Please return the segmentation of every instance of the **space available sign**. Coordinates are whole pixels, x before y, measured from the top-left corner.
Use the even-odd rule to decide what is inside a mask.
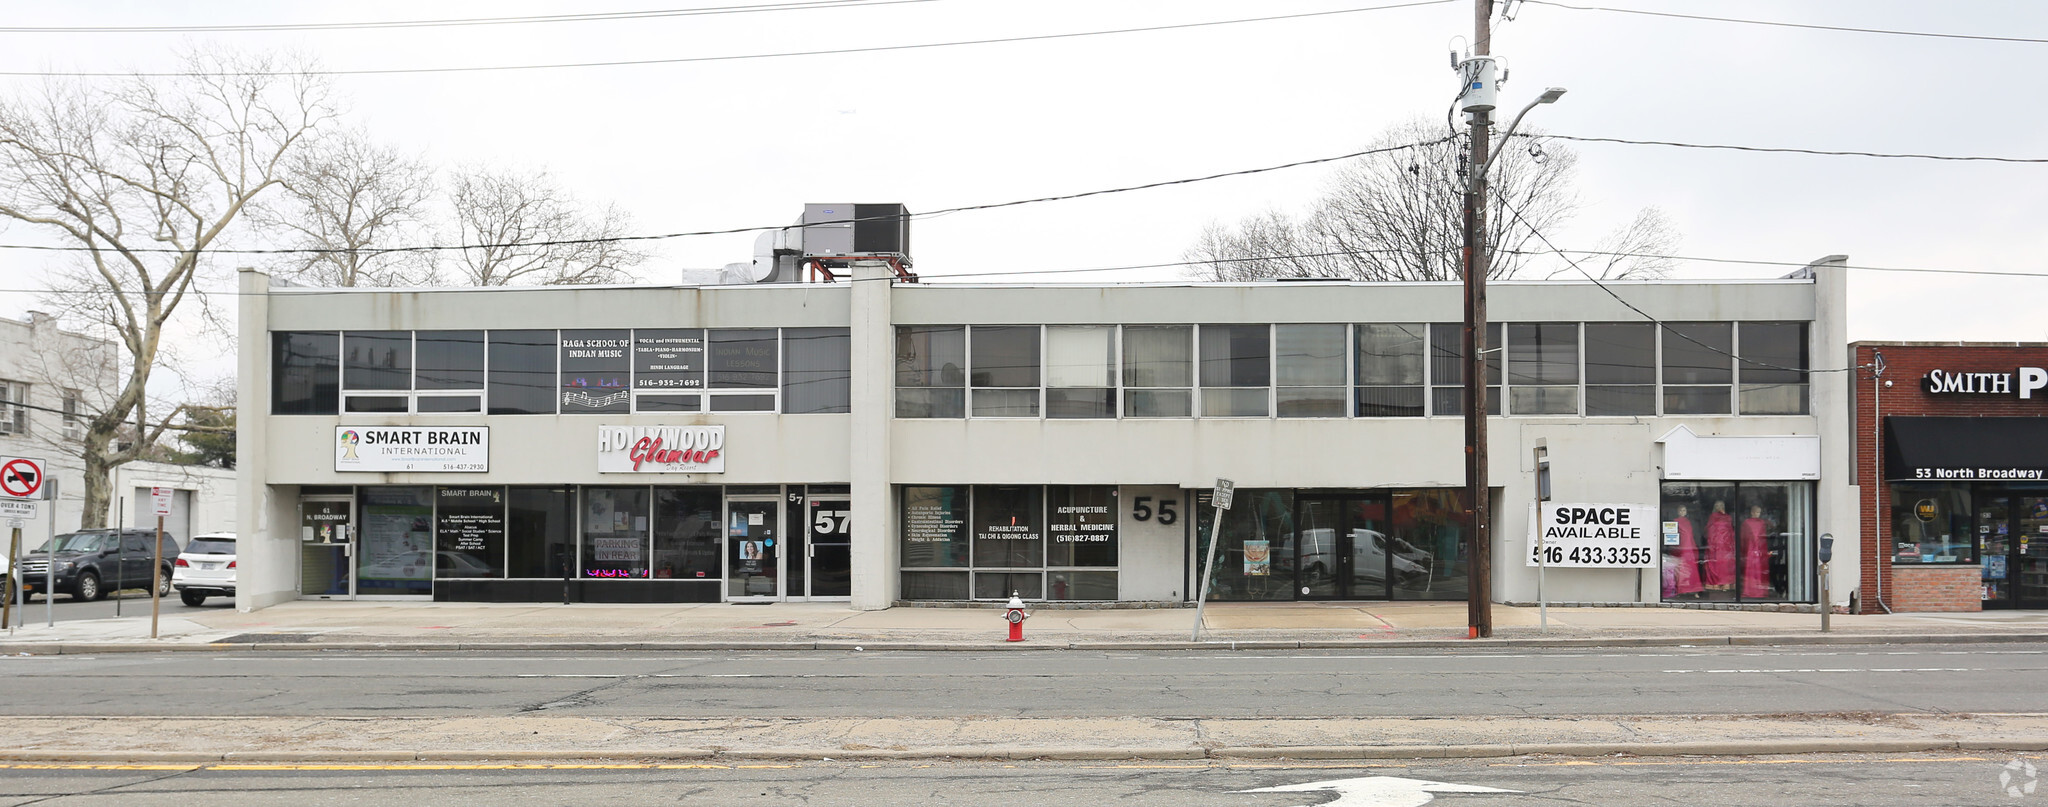
[[[1528,566],[1603,568],[1649,568],[1658,564],[1660,534],[1656,506],[1621,504],[1591,504],[1544,502],[1540,506],[1537,522],[1537,534],[1531,538],[1526,559]]]
[[[598,473],[722,473],[724,469],[724,425],[714,426],[600,426],[598,434]]]
[[[419,427],[337,426],[335,433],[335,471],[343,472],[489,472],[489,427]]]

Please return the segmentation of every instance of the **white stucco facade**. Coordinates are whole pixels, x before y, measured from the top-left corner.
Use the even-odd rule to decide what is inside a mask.
[[[446,488],[704,486],[798,499],[805,490],[846,497],[851,506],[850,602],[876,609],[905,599],[903,490],[914,486],[1113,486],[1116,506],[1115,600],[1185,602],[1195,581],[1196,493],[1223,477],[1245,489],[1291,490],[1289,502],[1321,495],[1362,497],[1358,518],[1399,518],[1385,491],[1446,490],[1463,486],[1462,421],[1433,407],[1427,416],[1255,417],[898,417],[899,326],[1256,325],[1455,322],[1461,314],[1457,284],[1298,283],[1012,286],[904,283],[879,266],[856,266],[853,282],[745,286],[419,290],[335,290],[275,286],[260,272],[242,274],[240,508],[243,609],[305,596],[301,500],[309,489],[344,498],[367,488],[403,486]],[[273,413],[275,333],[656,329],[848,329],[847,412],[828,414],[737,412],[562,414]],[[1778,481],[1810,486],[1811,513],[1778,530],[1796,543],[1820,532],[1855,535],[1854,490],[1847,485],[1845,372],[1811,372],[1804,415],[1505,415],[1488,418],[1495,523],[1492,600],[1534,601],[1537,574],[1522,564],[1535,489],[1534,446],[1547,447],[1558,501],[1659,503],[1669,433],[1680,427],[1702,437],[1800,438],[1814,444],[1816,474]],[[1663,322],[1804,324],[1806,370],[1835,370],[1845,358],[1843,271],[1823,262],[1807,278],[1724,282],[1498,283],[1491,287],[1491,320],[1507,323],[1642,323],[1644,313]],[[399,426],[488,427],[489,472],[337,472],[334,443],[338,429]],[[594,459],[599,426],[723,426],[723,473],[600,474]],[[1545,592],[1552,601],[1651,602],[1662,600],[1658,569],[1550,569]],[[1135,520],[1132,503],[1175,499],[1177,521]],[[1797,563],[1776,572],[1781,601],[1800,601]],[[449,598],[445,578],[411,593]],[[1854,580],[1844,573],[1832,589],[1845,602]],[[794,597],[786,566],[775,596]],[[583,592],[608,583],[576,576]],[[1854,569],[1853,558],[1837,558],[1834,569]]]

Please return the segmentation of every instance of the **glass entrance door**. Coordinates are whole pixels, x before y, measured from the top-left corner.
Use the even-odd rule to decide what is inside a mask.
[[[775,600],[784,597],[782,565],[783,545],[779,522],[779,503],[774,497],[745,500],[728,500],[726,520],[726,600]]]
[[[850,499],[843,497],[812,497],[808,503],[805,529],[808,539],[808,595],[811,599],[850,598],[851,591],[850,578]]]
[[[1377,497],[1343,496],[1318,497],[1305,495],[1297,499],[1296,565],[1298,598],[1305,600],[1389,599],[1387,537],[1384,530],[1385,501]]]
[[[2048,496],[2014,496],[2012,500],[2013,529],[2010,568],[2012,607],[2033,609],[2048,608]]]
[[[346,498],[328,499],[306,499],[301,502],[300,548],[301,554],[299,590],[302,597],[325,599],[348,599],[354,595],[353,557],[354,553],[353,502]]]

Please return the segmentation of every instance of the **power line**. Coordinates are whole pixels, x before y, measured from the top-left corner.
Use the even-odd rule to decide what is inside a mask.
[[[1805,373],[1847,372],[1855,368],[1814,369],[1786,367],[1743,357],[1732,352],[1705,343],[1671,327],[1663,321],[1643,310],[1619,295],[1596,276],[1584,269],[1563,250],[1557,247],[1537,228],[1523,216],[1516,207],[1499,198],[1498,203],[1505,209],[1534,236],[1548,247],[1551,253],[1559,256],[1600,289],[1625,307],[1657,326],[1661,332],[1677,336],[1681,339],[1711,352],[1727,356],[1740,363],[1768,369]]]
[[[392,253],[453,251],[475,249],[556,246],[664,240],[676,238],[798,229],[801,225],[774,225],[648,235],[481,244],[433,245],[356,249],[332,248],[208,249],[203,252],[218,254],[351,254],[372,256]],[[1369,149],[1336,156],[1308,159],[1283,164],[1187,178],[1059,195],[939,209],[907,216],[912,219],[937,217],[953,213],[987,210],[1159,188],[1269,172],[1445,143],[1448,138]],[[0,249],[58,252],[82,252],[105,251],[108,247],[0,244]],[[833,223],[856,223],[870,221],[895,221],[906,217],[882,215],[837,220]],[[166,248],[137,248],[126,251],[139,254],[182,254],[188,250]]]
[[[1117,29],[940,42],[752,54],[568,63],[420,68],[396,68],[341,70],[313,70],[286,72],[250,71],[154,71],[132,72],[84,71],[0,71],[0,76],[29,77],[81,77],[85,78],[279,76],[291,75],[336,76],[452,73],[657,65],[868,53],[1040,41],[1085,37],[1191,29],[1249,23],[1327,17],[1337,15],[1446,4],[1454,0],[1416,0],[1409,2],[1317,12]]]
[[[1573,5],[1552,0],[1520,0],[1524,2],[1572,10],[1616,13],[1751,25],[1917,37],[2024,43],[2048,43],[2048,39],[1967,34],[1960,34],[1800,23],[1723,17],[1607,7]]]
[[[1574,254],[1579,255],[1674,260],[1679,261],[1802,268],[1811,265],[1811,261],[1781,261],[1626,252],[1589,250],[1551,250],[1540,251],[1518,250],[1499,250],[1500,253],[1522,255]],[[2048,278],[2048,272],[2006,272],[1986,270],[1950,269],[1923,267],[1896,267],[1861,265],[1843,265],[1845,269],[1864,271],[2009,277]]]
[[[794,0],[762,4],[615,12],[495,17],[326,23],[291,23],[224,25],[126,26],[0,26],[0,33],[66,34],[95,33],[216,33],[369,30],[628,20],[839,8],[933,2],[938,0]]]
[[[2048,163],[2048,158],[2025,158],[1993,156],[1920,154],[1916,153],[1890,153],[1859,151],[1810,149],[1786,147],[1765,147],[1727,144],[1704,144],[1669,141],[1639,140],[1616,138],[1578,136],[1544,133],[1520,136],[1533,139],[1553,138],[1566,141],[1661,146],[1698,149],[1732,150],[1749,152],[1784,153],[1825,156],[1847,156],[1898,159],[1915,159],[1945,161],[1969,161],[2032,164]]]

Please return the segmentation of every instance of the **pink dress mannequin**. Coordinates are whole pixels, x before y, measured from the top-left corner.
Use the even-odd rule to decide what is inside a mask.
[[[1716,501],[1707,521],[1707,559],[1704,571],[1704,588],[1719,591],[1733,590],[1735,582],[1736,553],[1734,524],[1731,517],[1726,511],[1724,502]]]
[[[1749,515],[1742,524],[1742,549],[1743,553],[1742,596],[1746,598],[1759,598],[1770,597],[1772,593],[1768,580],[1769,556],[1767,537],[1768,525],[1759,506],[1752,506]]]
[[[1681,595],[1696,593],[1702,591],[1698,558],[1698,550],[1692,521],[1688,516],[1686,507],[1680,506],[1675,517],[1679,540],[1673,584],[1673,593]]]

